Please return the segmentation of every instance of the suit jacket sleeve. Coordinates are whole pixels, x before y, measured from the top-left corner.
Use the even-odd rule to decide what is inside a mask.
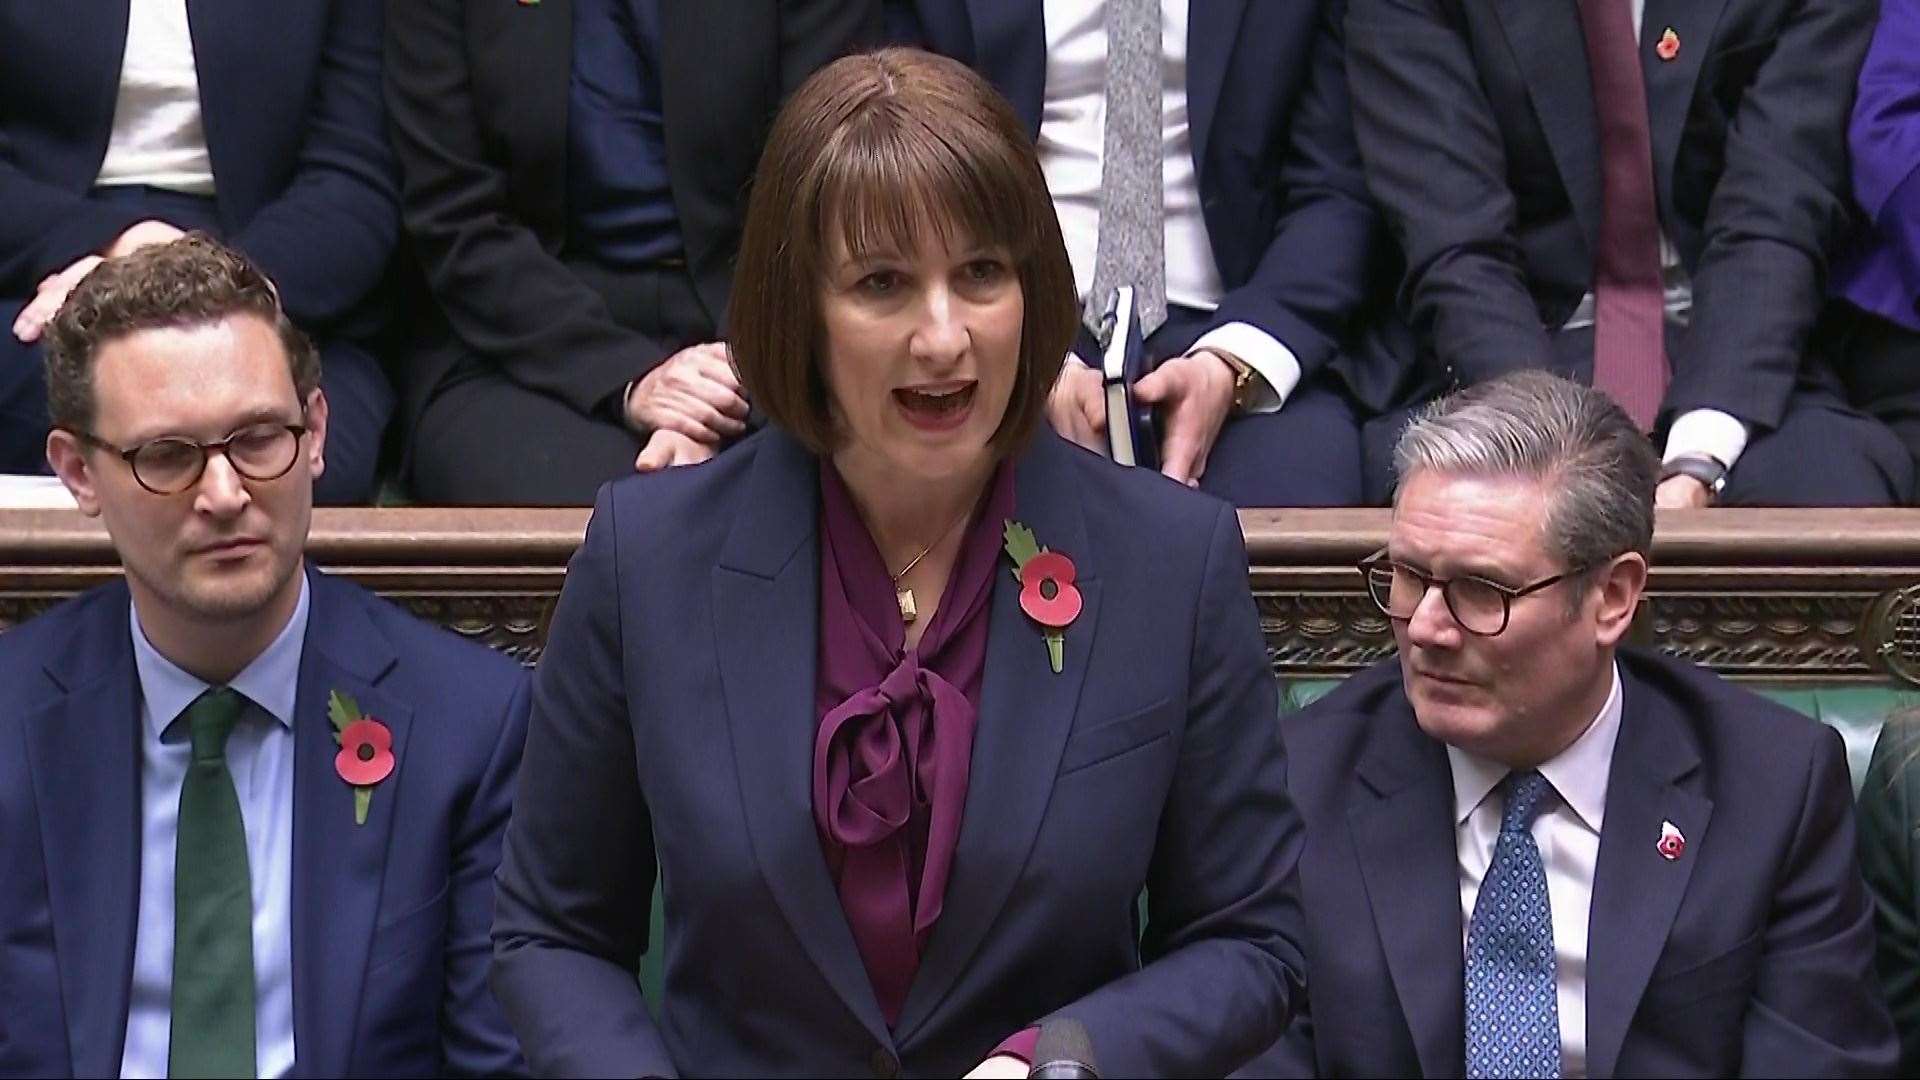
[[[1858,92],[1849,133],[1855,196],[1877,227],[1877,235],[1892,248],[1908,293],[1920,299],[1920,0],[1882,0],[1880,19],[1859,78]]]
[[[583,545],[571,563],[535,683],[527,746],[498,881],[495,915],[493,985],[536,1076],[674,1076],[673,1065],[648,1013],[636,975],[647,938],[656,862],[648,813],[640,791],[622,675],[622,636],[615,551],[617,528],[607,488],[603,487]]]
[[[1273,236],[1249,282],[1224,295],[1211,326],[1243,321],[1263,330],[1293,352],[1305,381],[1332,359],[1367,291],[1379,224],[1368,195],[1354,138],[1342,42],[1343,0],[1324,3],[1314,43],[1304,54],[1313,67],[1290,113],[1289,138],[1277,166],[1280,209]]]
[[[730,294],[732,268],[745,215],[746,193],[768,130],[780,103],[814,72],[855,47],[880,37],[879,0],[704,0],[699,4],[667,3],[660,8],[661,37],[669,44],[662,54],[663,113],[681,120],[665,126],[667,155],[674,174],[674,198],[690,268],[705,295],[723,300]],[[724,322],[723,311],[715,310],[715,322]]]
[[[1149,919],[1141,944],[1145,966],[1058,1011],[1084,1024],[1104,1073],[1117,1076],[1224,1075],[1274,1041],[1303,993],[1302,920],[1298,906],[1296,868],[1303,839],[1302,822],[1287,795],[1276,691],[1246,580],[1247,562],[1235,514],[1221,510],[1202,579],[1190,662],[1191,692],[1177,771],[1163,812],[1147,883]]]
[[[31,297],[40,281],[83,257],[97,253],[143,216],[130,206],[92,202],[79,194],[40,180],[9,163],[16,152],[0,130],[0,296]]]
[[[380,81],[382,24],[381,0],[344,0],[331,6],[309,112],[303,119],[305,134],[287,186],[258,210],[229,240],[258,263],[278,287],[290,316],[305,325],[324,324],[347,315],[379,282],[393,253],[399,224],[396,170],[387,140]],[[244,102],[226,102],[227,109],[245,110]],[[264,35],[258,47],[271,48]]]
[[[1492,107],[1481,86],[1467,40],[1442,12],[1438,0],[1351,0],[1346,24],[1348,65],[1356,134],[1369,185],[1408,261],[1400,300],[1420,337],[1459,383],[1476,383],[1514,369],[1551,367],[1550,341],[1527,283],[1516,231],[1516,206],[1506,180],[1505,152]]]
[[[1876,965],[1879,983],[1901,1041],[1901,1074],[1912,1075],[1920,1068],[1920,891],[1916,887],[1915,847],[1920,838],[1915,802],[1915,756],[1920,750],[1913,722],[1896,718],[1888,723],[1877,744],[1859,799],[1861,869],[1875,906],[1877,937]]]
[[[1862,884],[1857,852],[1852,787],[1838,733],[1821,730],[1799,799],[1802,814],[1775,883],[1772,919],[1763,931],[1762,954],[1743,1033],[1742,1076],[1801,1075],[1844,1076],[1891,1075],[1899,1047],[1871,974],[1874,962],[1873,910]]]
[[[1741,95],[1727,127],[1722,166],[1705,217],[1702,252],[1692,274],[1693,306],[1689,329],[1672,357],[1674,377],[1664,405],[1673,412],[1715,407],[1762,428],[1779,425],[1825,296],[1828,259],[1851,224],[1846,134],[1859,66],[1871,39],[1876,4],[1800,3],[1773,41],[1744,43],[1744,47],[1770,49],[1750,84]]]
[[[544,248],[540,238],[517,215],[509,200],[509,179],[501,147],[481,132],[465,30],[468,5],[461,0],[388,0],[385,73],[393,143],[402,170],[404,223],[435,297],[464,346],[521,385],[559,397],[583,414],[592,413],[616,391],[666,358],[663,346],[615,323],[601,297]]]
[[[524,1075],[525,1069],[517,1043],[486,980],[491,957],[490,937],[494,908],[494,876],[500,862],[502,842],[512,807],[516,774],[526,737],[530,685],[523,674],[505,706],[496,747],[473,792],[454,839],[445,992],[442,1033],[445,1075],[455,1076]]]

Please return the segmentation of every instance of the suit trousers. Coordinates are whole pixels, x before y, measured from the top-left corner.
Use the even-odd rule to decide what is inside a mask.
[[[599,410],[584,414],[556,396],[518,384],[499,367],[470,352],[452,335],[432,347],[456,350],[459,354],[422,411],[413,433],[407,480],[414,498],[425,504],[590,506],[600,484],[632,473],[644,439],[624,422],[620,386],[611,387]],[[599,292],[615,320],[670,354],[687,345],[719,338],[685,268],[678,265],[617,270],[570,258],[569,265],[585,286]],[[648,359],[637,342],[633,375],[643,374]]]
[[[394,391],[377,357],[362,343],[342,335],[316,334],[308,330],[321,354],[321,385],[330,406],[325,472],[315,485],[315,501],[324,504],[354,504],[368,501],[373,493],[384,429],[395,405]],[[0,298],[0,472],[47,474],[45,443],[49,425],[42,342],[23,344],[10,333],[13,320],[30,298]],[[220,236],[221,231],[211,200],[143,188],[105,189],[99,197],[141,203],[155,219]]]
[[[1825,357],[1834,354],[1824,329],[1815,329],[1814,352],[1807,357],[1780,424],[1769,430],[1754,429],[1718,500],[1718,505],[1768,507],[1856,507],[1900,505],[1907,501],[1914,488],[1915,460],[1885,424],[1850,404],[1843,386]],[[1386,413],[1368,423],[1363,432],[1367,500],[1375,504],[1390,502],[1394,483],[1392,456],[1394,442],[1423,402]],[[1557,333],[1553,339],[1556,372],[1591,386],[1593,333],[1591,327]],[[1666,429],[1654,432],[1656,449],[1665,450]],[[1668,354],[1673,355],[1676,333],[1669,325]]]
[[[1355,403],[1338,380],[1325,374],[1303,379],[1278,412],[1228,416],[1210,453],[1199,487],[1240,507],[1321,507],[1358,505],[1361,500],[1361,427]],[[1210,325],[1214,313],[1179,305],[1169,305],[1167,321],[1144,342],[1153,364],[1186,353]],[[1082,326],[1074,350],[1096,368],[1099,364],[1099,349],[1091,333]]]
[[[1872,415],[1893,432],[1916,462],[1920,462],[1920,333],[1837,300],[1821,326],[1831,339],[1837,367],[1852,405]],[[1906,495],[1907,502],[1920,502],[1920,466],[1916,466],[1916,484]]]

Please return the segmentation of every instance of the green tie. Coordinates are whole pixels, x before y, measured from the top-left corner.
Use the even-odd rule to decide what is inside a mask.
[[[225,757],[226,743],[248,700],[230,687],[206,690],[184,713],[191,729],[192,759],[181,789],[175,857],[175,920],[169,1065],[169,1077],[255,1077],[256,1064],[251,890],[246,842],[240,806]]]

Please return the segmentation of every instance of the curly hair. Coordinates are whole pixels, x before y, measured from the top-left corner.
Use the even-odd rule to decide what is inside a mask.
[[[284,348],[295,387],[303,403],[320,381],[320,359],[312,342],[286,317],[273,284],[245,256],[202,233],[194,232],[169,243],[151,246],[126,256],[103,261],[74,288],[49,325],[46,336],[45,365],[50,418],[54,427],[87,431],[94,419],[92,368],[99,349],[116,339],[146,329],[205,325],[243,314],[256,315],[273,325]]]

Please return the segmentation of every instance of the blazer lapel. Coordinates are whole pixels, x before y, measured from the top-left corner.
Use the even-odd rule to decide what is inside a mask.
[[[300,1075],[351,1075],[362,985],[368,965],[400,785],[405,782],[411,760],[407,748],[412,708],[378,689],[378,682],[398,659],[390,644],[368,618],[356,595],[312,570],[309,624],[302,654],[294,723],[295,746],[292,929],[294,1026]],[[352,697],[364,715],[385,724],[392,733],[393,772],[373,790],[366,823],[355,824],[354,792],[335,772],[336,743],[327,705],[330,691]]]
[[[723,693],[750,840],[768,887],[810,959],[849,1008],[883,1046],[890,1043],[886,1025],[853,939],[816,835],[811,793],[819,606],[818,483],[817,460],[789,436],[772,429],[763,436],[737,516],[713,574],[713,618],[719,642]]]
[[[1713,802],[1681,782],[1698,768],[1699,755],[1678,719],[1623,670],[1623,716],[1608,783],[1601,841],[1594,874],[1587,956],[1587,1048],[1589,1075],[1612,1075],[1627,1031],[1656,962],[1663,951],[1697,858],[1687,854],[1668,861],[1656,848],[1665,821],[1679,828],[1694,851],[1706,838]]]
[[[121,78],[132,0],[77,0],[60,8],[56,14],[49,8],[43,16],[62,19],[71,30],[63,39],[67,51],[61,60],[61,70],[73,73],[77,99],[84,107],[74,115],[80,130],[93,132],[92,170],[85,176],[83,186],[90,186],[109,145]]]
[[[1349,827],[1372,915],[1424,1076],[1460,1076],[1463,1071],[1463,937],[1451,778],[1443,746],[1421,734],[1402,698],[1395,713],[1381,718],[1386,736],[1360,765],[1360,779],[1378,795],[1377,801],[1359,804],[1349,811]]]
[[[1590,71],[1576,4],[1535,0],[1495,0],[1499,18],[1533,100],[1534,112],[1542,127],[1575,216],[1590,252],[1596,249],[1601,205],[1600,158]]]
[[[69,693],[27,721],[27,752],[40,814],[41,836],[71,1062],[75,1076],[118,1076],[124,1047],[138,903],[140,844],[139,742],[141,725],[125,588],[120,586],[88,609],[67,664],[47,674]]]
[[[1247,0],[1192,0],[1188,17],[1187,64],[1188,99],[1194,163],[1197,171],[1204,170],[1210,133],[1233,49],[1238,41],[1238,28]]]
[[[974,956],[1024,868],[1042,822],[1099,629],[1100,591],[1096,553],[1089,541],[1070,454],[1080,453],[1045,430],[1015,466],[1015,518],[1030,527],[1040,545],[1068,554],[1076,563],[1076,585],[1083,597],[1082,613],[1065,632],[1063,671],[1053,673],[1041,635],[1018,605],[1019,590],[1006,563],[1007,577],[995,579],[991,604],[988,648],[964,814],[942,912],[902,1010],[897,1030],[903,1045],[930,1018]]]
[[[1679,143],[1692,102],[1696,83],[1727,0],[1646,0],[1640,36],[1640,54],[1649,108],[1655,184],[1663,210],[1669,205],[1673,171]],[[1673,28],[1682,45],[1670,61],[1660,59],[1654,49],[1667,28]]]
[[[993,75],[998,89],[1009,99],[1031,136],[1038,136],[1044,99],[1046,64],[1046,36],[1043,5],[1033,0],[968,0],[976,69]]]

